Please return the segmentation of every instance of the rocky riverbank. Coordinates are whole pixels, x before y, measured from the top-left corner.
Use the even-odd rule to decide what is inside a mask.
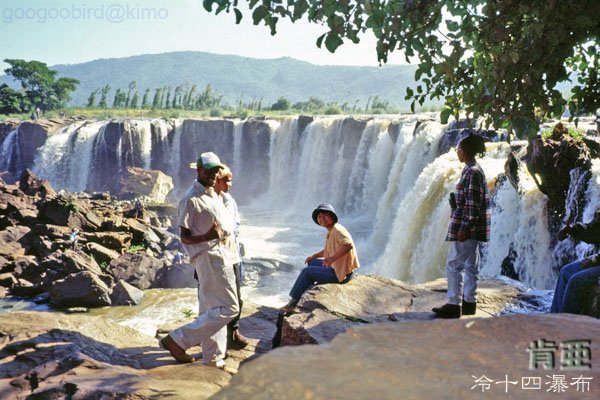
[[[157,347],[156,339],[174,327],[189,321],[193,316],[158,325],[153,332],[154,338],[138,331],[115,323],[111,308],[95,311],[90,315],[74,315],[61,312],[14,312],[0,315],[0,393],[3,398],[24,399],[31,395],[44,399],[69,396],[73,398],[133,399],[170,398],[176,399],[207,398],[216,394],[222,398],[304,398],[312,392],[303,386],[316,370],[300,362],[306,370],[296,369],[297,358],[311,360],[317,365],[328,366],[330,376],[329,383],[313,385],[315,398],[330,398],[324,393],[334,382],[343,383],[347,378],[341,363],[353,356],[342,352],[331,355],[327,351],[349,336],[357,340],[349,352],[359,355],[357,351],[374,352],[360,362],[352,361],[362,377],[375,367],[377,372],[382,368],[394,369],[400,363],[417,375],[424,364],[405,357],[419,347],[430,348],[429,338],[437,337],[439,346],[449,321],[432,321],[431,305],[443,301],[445,282],[441,280],[425,285],[408,285],[399,281],[373,276],[358,276],[347,285],[320,285],[306,292],[295,313],[286,317],[279,315],[276,309],[252,304],[251,300],[246,298],[240,330],[251,339],[249,346],[241,350],[230,350],[227,363],[230,370],[239,370],[239,378],[222,371],[203,366],[199,363],[178,365],[167,352]],[[455,321],[458,327],[468,323],[486,327],[493,318],[506,321],[507,317],[489,318],[520,300],[538,301],[535,296],[505,280],[482,280],[481,309],[473,319]],[[176,297],[183,297],[192,308],[196,308],[194,291],[156,292],[150,289],[138,309],[146,317],[165,313],[160,308],[169,308],[173,314],[181,315]],[[474,336],[472,344],[480,347],[489,342],[496,352],[500,348],[491,337],[478,338]],[[391,390],[385,382],[378,382],[377,388],[387,399]],[[530,326],[529,316],[516,321],[512,327]],[[314,346],[291,346],[306,343],[320,343],[325,345],[321,351]],[[373,377],[360,384],[375,390]],[[365,398],[363,390],[344,398]],[[199,355],[201,348],[191,348],[192,354]],[[275,370],[268,371],[273,362],[279,363]],[[285,345],[283,349],[270,350],[276,345]],[[399,342],[409,347],[402,351]],[[426,340],[420,343],[420,337],[426,334]],[[444,346],[448,353],[453,346]],[[453,370],[448,376],[459,374]]]

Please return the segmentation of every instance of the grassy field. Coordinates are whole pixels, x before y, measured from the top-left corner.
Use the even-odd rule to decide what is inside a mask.
[[[41,117],[46,119],[62,117],[71,117],[102,120],[114,118],[157,118],[161,119],[180,118],[198,118],[219,117],[240,118],[242,119],[254,117],[272,117],[296,115],[355,115],[398,114],[397,110],[380,110],[376,109],[371,112],[367,112],[360,110],[356,112],[333,109],[319,109],[311,111],[303,111],[295,109],[291,109],[279,111],[265,110],[260,110],[219,108],[200,110],[166,109],[133,109],[111,108],[104,109],[98,108],[67,108],[67,109],[51,111],[44,113]],[[18,114],[0,115],[0,121],[11,119],[30,120],[30,113]],[[417,112],[439,111],[438,109],[432,108],[423,108]]]

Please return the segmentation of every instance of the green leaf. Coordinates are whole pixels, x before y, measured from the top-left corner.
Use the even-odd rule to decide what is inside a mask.
[[[203,6],[206,11],[211,12],[212,12],[212,4],[216,1],[214,0],[203,0]]]
[[[234,12],[236,17],[236,24],[239,24],[242,19],[242,14],[240,10],[236,8],[234,8]]]
[[[316,44],[318,48],[321,48],[323,40],[324,40],[327,35],[327,33],[323,34],[317,39]]]
[[[343,40],[341,39],[339,35],[332,32],[330,32],[326,35],[325,42],[326,48],[332,53],[336,52],[335,51],[339,46],[343,44]]]
[[[254,11],[252,15],[254,25],[257,25],[270,14],[268,10],[265,6],[261,5],[254,10]]]
[[[450,116],[454,113],[453,112],[452,108],[448,107],[449,106],[444,106],[440,113],[440,118],[441,124],[447,124]]]
[[[293,11],[292,20],[297,20],[301,18],[307,10],[308,10],[309,6],[306,0],[299,0],[294,3],[294,7]]]

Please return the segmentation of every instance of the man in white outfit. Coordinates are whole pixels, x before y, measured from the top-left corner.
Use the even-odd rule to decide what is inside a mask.
[[[226,240],[233,232],[233,222],[229,214],[213,189],[216,175],[223,166],[217,156],[213,152],[202,153],[197,163],[198,178],[184,196],[179,205],[179,223],[182,243],[198,276],[198,290],[199,314],[196,320],[172,331],[160,341],[161,347],[166,348],[177,361],[186,363],[193,362],[194,358],[186,353],[187,349],[200,344],[202,348],[202,358],[205,365],[221,368],[225,368],[224,358],[227,344],[227,325],[238,313],[239,309],[231,253],[227,247]]]

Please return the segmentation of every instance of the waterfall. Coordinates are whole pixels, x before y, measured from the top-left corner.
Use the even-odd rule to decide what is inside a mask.
[[[522,281],[539,288],[552,288],[555,277],[552,271],[553,262],[550,235],[548,231],[546,211],[547,197],[540,192],[525,167],[521,166],[519,170],[520,181],[518,194],[508,180],[504,180],[497,189],[492,201],[492,216],[490,242],[485,248],[482,266],[482,273],[488,275],[495,275],[500,274],[500,268],[504,258],[508,255],[511,244],[517,255],[515,262],[515,269]]]
[[[367,246],[367,251],[374,253],[381,251],[390,233],[392,226],[389,222],[395,219],[400,203],[411,189],[423,169],[436,158],[437,154],[435,150],[442,135],[442,128],[439,124],[432,122],[427,122],[420,125],[417,130],[417,120],[409,120],[401,123],[394,151],[394,159],[389,171],[388,182],[386,189],[375,204],[377,204],[373,227],[373,232]]]
[[[234,178],[240,172],[241,168],[241,164],[240,160],[242,135],[243,123],[241,120],[236,120],[234,123],[234,133],[233,152],[234,154],[232,168],[232,173],[234,174]]]
[[[247,231],[256,234],[251,243],[282,240],[271,247],[275,249],[294,249],[294,257],[303,258],[289,242],[313,237],[319,228],[310,221],[310,213],[317,204],[327,201],[336,207],[341,221],[352,232],[359,251],[363,273],[375,273],[412,282],[423,282],[444,276],[448,244],[445,240],[450,214],[447,195],[454,190],[463,168],[454,151],[439,156],[438,147],[443,135],[442,126],[428,115],[392,117],[291,117],[262,120],[144,120],[77,122],[50,136],[35,158],[34,170],[40,177],[48,179],[55,188],[74,191],[96,190],[128,166],[159,169],[171,176],[179,192],[186,188],[195,174],[187,165],[203,151],[215,151],[234,171],[234,195],[247,199],[258,219]],[[486,175],[491,197],[492,217],[490,242],[482,246],[482,275],[498,275],[511,246],[516,254],[514,267],[521,280],[539,288],[551,288],[554,284],[559,253],[565,258],[579,257],[592,251],[592,246],[565,241],[557,246],[548,231],[546,209],[546,196],[540,192],[523,164],[519,169],[520,182],[518,191],[505,179],[496,179],[502,174],[510,146],[503,143],[488,143],[486,155],[478,160]],[[572,196],[585,197],[585,206],[577,213],[579,221],[588,222],[600,204],[600,161],[594,160],[590,180],[573,177]],[[2,144],[0,166],[13,164],[18,131],[9,132]],[[272,234],[260,236],[263,222]],[[174,193],[172,202],[179,200]]]
[[[0,151],[0,171],[8,171],[17,173],[21,170],[19,157],[20,153],[18,136],[19,138],[19,131],[18,126],[17,128],[9,132],[5,138],[2,144]]]
[[[94,155],[93,151],[96,138],[100,135],[105,122],[78,122],[64,128],[59,132],[49,137],[45,145],[38,151],[34,163],[34,171],[39,177],[49,180],[53,186],[60,189],[64,188],[71,191],[82,191],[86,190]]]

